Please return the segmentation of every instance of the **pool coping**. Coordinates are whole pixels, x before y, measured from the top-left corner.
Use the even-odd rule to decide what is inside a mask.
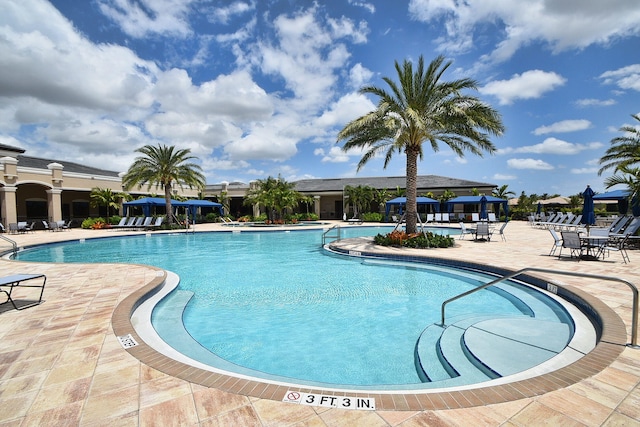
[[[600,300],[581,290],[569,285],[562,285],[564,299],[568,295],[576,302],[582,302],[600,322],[601,332],[599,341],[591,352],[568,366],[534,377],[498,385],[484,386],[461,390],[429,390],[374,392],[329,391],[321,389],[274,384],[201,369],[167,357],[148,345],[136,332],[131,320],[132,313],[146,300],[155,294],[164,286],[167,276],[164,270],[156,268],[157,273],[154,279],[129,295],[117,305],[112,316],[112,326],[116,337],[130,334],[139,344],[125,350],[143,363],[166,374],[200,385],[246,396],[277,401],[283,401],[288,390],[332,396],[345,396],[376,399],[376,410],[414,411],[423,410],[460,409],[490,404],[502,403],[537,396],[569,386],[598,373],[613,363],[626,347],[627,334],[624,322],[613,310]],[[391,258],[416,258],[415,255],[395,255]],[[426,256],[416,256],[421,259],[430,258]]]

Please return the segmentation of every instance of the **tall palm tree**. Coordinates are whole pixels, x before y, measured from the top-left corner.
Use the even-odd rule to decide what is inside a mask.
[[[599,161],[602,166],[598,173],[600,176],[605,170],[614,169],[614,173],[620,170],[621,167],[633,166],[640,163],[640,126],[636,127],[630,126],[624,126],[618,129],[626,135],[613,138],[611,141],[611,145]],[[631,116],[640,123],[640,114],[633,115]]]
[[[501,135],[505,130],[498,112],[474,96],[463,95],[463,91],[477,88],[477,82],[467,78],[448,82],[441,79],[452,63],[439,56],[425,69],[424,58],[420,56],[415,72],[412,62],[405,60],[402,65],[395,61],[399,84],[387,77],[382,78],[390,90],[374,86],[366,86],[360,89],[360,93],[373,95],[379,98],[376,109],[348,123],[338,134],[338,141],[346,141],[343,147],[344,152],[357,147],[368,149],[358,163],[358,170],[377,154],[385,151],[385,169],[395,153],[405,152],[406,158],[406,228],[409,233],[416,232],[417,212],[417,161],[423,158],[423,143],[428,142],[434,151],[439,151],[439,141],[445,144],[461,158],[468,151],[481,157],[484,151],[492,153],[496,150],[489,138],[489,134]]]
[[[182,189],[185,185],[191,188],[203,189],[206,183],[205,177],[201,172],[201,167],[191,161],[196,158],[191,155],[189,149],[177,149],[173,146],[167,146],[160,144],[156,146],[147,145],[135,150],[143,155],[136,158],[122,179],[123,187],[128,190],[137,185],[147,185],[149,190],[153,186],[160,186],[164,191],[167,221],[170,226],[173,221],[171,199],[173,185],[177,185]]]

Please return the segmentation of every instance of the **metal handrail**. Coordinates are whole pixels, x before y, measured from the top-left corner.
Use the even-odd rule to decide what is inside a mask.
[[[628,346],[636,348],[640,348],[637,341],[638,337],[638,303],[639,297],[638,288],[633,284],[625,280],[613,277],[598,275],[583,273],[553,270],[531,267],[527,267],[516,272],[503,276],[483,285],[453,297],[443,302],[441,306],[441,322],[440,326],[445,326],[445,308],[447,304],[463,297],[471,294],[503,281],[510,279],[521,274],[526,271],[530,271],[569,276],[590,278],[595,279],[621,282],[630,287],[633,295],[632,321],[631,342]]]
[[[326,238],[329,237],[336,237],[338,241],[339,239],[340,241],[341,235],[340,224],[336,224],[324,232],[322,236],[322,246],[324,247],[326,243]],[[337,232],[336,236],[328,236],[328,235],[332,230],[336,230]]]
[[[17,251],[17,243],[11,239],[5,236],[0,234],[0,238],[8,242],[12,245],[14,255]]]

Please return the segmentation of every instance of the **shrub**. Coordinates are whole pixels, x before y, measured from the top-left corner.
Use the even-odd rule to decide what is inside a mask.
[[[377,212],[368,212],[362,214],[362,220],[368,222],[382,222],[383,219],[383,215]]]
[[[429,232],[423,233],[416,233],[408,234],[403,231],[396,230],[385,235],[379,234],[374,237],[374,243],[383,246],[393,246],[413,248],[445,248],[454,246],[454,239],[450,236],[446,236]]]
[[[86,229],[98,229],[111,228],[111,226],[104,218],[98,217],[100,218],[88,218],[83,221],[81,225],[81,228]]]

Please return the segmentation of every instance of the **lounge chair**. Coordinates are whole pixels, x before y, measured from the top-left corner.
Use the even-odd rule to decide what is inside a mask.
[[[26,232],[33,231],[33,223],[29,224],[29,223],[25,221],[20,221],[22,222],[18,222],[18,231],[26,233]]]
[[[442,222],[448,222],[446,223],[450,222],[450,217],[449,213],[442,213]]]
[[[480,217],[479,213],[472,213],[472,222],[478,222],[480,221]]]
[[[434,221],[434,214],[430,213],[428,213],[426,218],[426,222],[429,223]]]
[[[137,221],[137,217],[134,216],[134,217],[127,218],[129,219],[122,225],[117,225],[113,227],[123,229],[130,228],[134,226],[136,221]]]
[[[64,220],[58,220],[60,221],[56,221],[56,223],[59,229],[62,230],[69,230],[70,228],[71,221],[70,221],[67,223],[66,224]]]
[[[489,212],[488,215],[488,221],[491,222],[497,222],[496,215],[494,212]]]
[[[458,224],[460,224],[461,233],[460,234],[459,239],[463,239],[465,235],[469,234],[473,235],[476,233],[476,229],[474,228],[467,228],[463,222],[462,221]]]
[[[151,225],[153,220],[153,217],[146,217],[140,222],[141,223],[134,228],[138,229],[145,229]]]
[[[572,230],[577,231],[581,224],[580,222],[582,218],[582,214],[581,214],[572,218],[571,220],[564,224],[564,226],[565,230],[569,230],[574,229]]]
[[[125,216],[120,219],[119,223],[113,226],[114,227],[122,227],[127,223],[128,217]]]
[[[435,213],[435,222],[442,222],[442,213]]]
[[[16,310],[20,310],[37,305],[41,304],[45,285],[46,283],[46,276],[43,274],[17,274],[15,275],[7,276],[0,278],[0,291],[5,293],[7,300],[5,303],[10,302]],[[23,305],[18,306],[13,298],[12,293],[15,287],[40,288],[40,294],[37,301]],[[23,284],[23,282],[27,282],[34,279],[38,279],[43,278],[42,284],[35,285],[27,284]],[[3,288],[8,288],[8,291]]]

